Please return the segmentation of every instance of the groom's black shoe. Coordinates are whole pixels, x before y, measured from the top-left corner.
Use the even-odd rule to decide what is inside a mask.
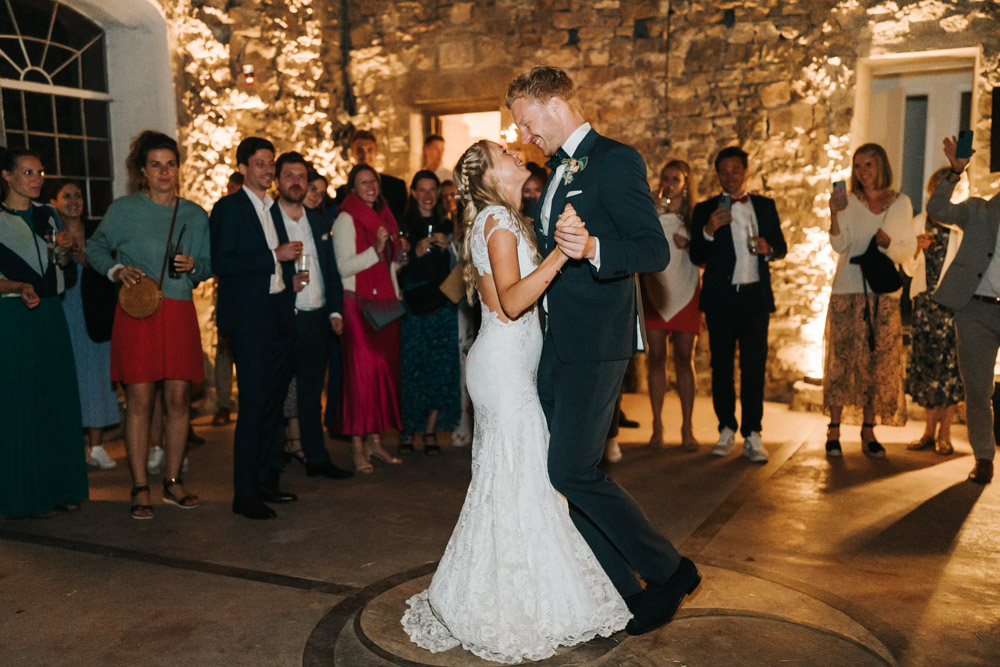
[[[630,635],[639,635],[650,631],[666,623],[673,617],[685,596],[693,592],[700,583],[701,577],[692,561],[687,558],[682,558],[679,566],[673,575],[665,582],[661,584],[649,583],[643,592],[631,597],[626,601],[634,616],[626,626],[626,632]]]

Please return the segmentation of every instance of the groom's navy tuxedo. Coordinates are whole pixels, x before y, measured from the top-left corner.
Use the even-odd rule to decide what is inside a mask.
[[[549,472],[554,487],[568,499],[573,520],[621,595],[627,597],[641,590],[635,571],[648,581],[665,582],[675,571],[681,559],[671,544],[656,532],[628,494],[598,469],[627,362],[637,349],[637,302],[634,273],[663,271],[669,259],[669,250],[651,198],[643,159],[634,149],[589,130],[571,156],[587,163],[567,183],[564,175],[555,183],[556,171],[548,181],[535,221],[540,245],[546,253],[555,247],[555,223],[567,203],[571,204],[599,244],[599,269],[586,259],[567,262],[546,293],[546,328],[538,378],[539,395],[550,427]],[[548,218],[548,234],[541,225],[546,195],[551,187],[556,188]]]

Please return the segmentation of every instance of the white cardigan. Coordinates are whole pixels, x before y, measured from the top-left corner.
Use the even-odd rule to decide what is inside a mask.
[[[912,259],[917,247],[912,221],[912,206],[908,197],[903,193],[882,213],[876,215],[855,195],[849,195],[846,209],[839,212],[838,219],[841,233],[837,235],[830,234],[831,246],[838,256],[831,294],[846,294],[863,293],[864,285],[860,266],[850,263],[850,258],[864,253],[873,237],[881,227],[890,237],[890,247],[880,250],[897,265]]]
[[[356,282],[355,275],[381,261],[373,245],[360,253],[356,253],[356,231],[353,219],[347,212],[341,212],[334,222],[331,235],[335,255],[344,290],[354,293],[356,289]],[[402,298],[396,275],[399,265],[398,260],[390,265],[390,274],[396,298]]]

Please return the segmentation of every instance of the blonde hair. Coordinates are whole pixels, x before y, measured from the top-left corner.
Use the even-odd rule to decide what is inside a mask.
[[[523,98],[532,103],[546,104],[552,97],[559,97],[568,103],[572,104],[575,96],[575,88],[572,80],[564,70],[554,67],[536,67],[521,74],[510,84],[505,97],[505,104],[509,109],[517,99]]]
[[[850,178],[851,193],[865,193],[864,187],[860,182],[854,172],[853,168],[854,160],[859,155],[866,155],[874,158],[878,164],[878,171],[874,190],[889,189],[892,185],[893,175],[887,154],[885,150],[881,145],[874,143],[868,143],[861,146],[856,150],[852,159],[852,170]]]
[[[456,185],[465,204],[463,213],[464,235],[462,246],[462,257],[468,302],[474,303],[477,274],[471,254],[472,227],[479,213],[490,206],[500,206],[506,209],[514,222],[515,229],[520,233],[522,242],[527,244],[530,252],[538,260],[538,247],[534,230],[529,220],[514,209],[501,190],[498,179],[487,178],[488,174],[496,170],[498,166],[494,156],[499,145],[487,140],[480,140],[469,147],[463,154],[456,165],[455,170]]]

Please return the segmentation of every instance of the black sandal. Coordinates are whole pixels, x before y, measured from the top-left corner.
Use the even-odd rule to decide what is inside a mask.
[[[401,440],[398,445],[397,451],[400,456],[411,455],[415,452],[412,435],[411,436]]]
[[[164,502],[173,504],[184,509],[192,509],[199,506],[199,501],[198,496],[192,494],[188,494],[178,498],[169,491],[170,487],[183,484],[183,480],[179,476],[175,478],[163,478],[163,498]]]
[[[148,520],[153,518],[153,510],[151,504],[138,504],[134,502],[137,495],[143,492],[150,493],[149,483],[138,486],[134,486],[131,491],[131,498],[133,502],[130,508],[130,512],[131,518],[138,520]]]
[[[301,447],[301,438],[286,438],[284,452],[284,456],[286,463],[293,459],[299,461],[303,466],[307,466],[308,462]],[[290,450],[289,443],[298,443],[298,447]]]
[[[842,451],[840,442],[839,439],[828,439],[826,442],[826,456],[829,458],[838,458],[842,457]],[[839,429],[841,423],[834,423],[832,422],[828,424],[828,429]]]
[[[862,436],[862,450],[865,455],[871,458],[885,458],[886,454],[886,450],[884,448],[874,437],[871,441],[865,442]],[[862,423],[862,430],[866,428],[874,429],[876,423]]]
[[[441,449],[436,440],[436,433],[423,433],[424,451],[425,455],[432,456],[440,455]]]

